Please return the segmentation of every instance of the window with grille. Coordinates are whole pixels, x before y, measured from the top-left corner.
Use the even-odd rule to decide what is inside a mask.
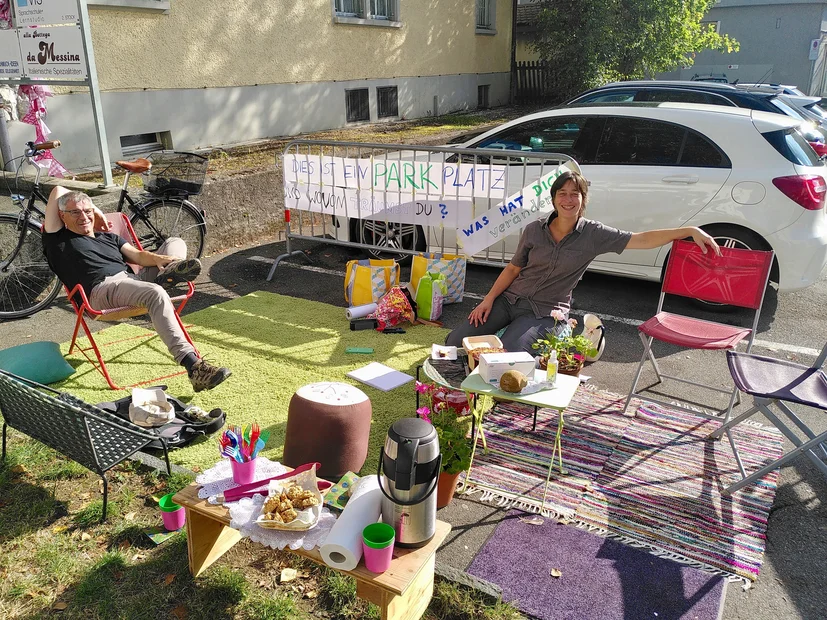
[[[337,17],[354,18],[358,19],[388,21],[397,21],[399,16],[398,6],[399,0],[334,0],[334,10]]]
[[[377,115],[379,118],[398,117],[398,95],[396,86],[390,87],[377,87]]]
[[[335,11],[338,15],[347,16],[361,16],[361,0],[334,0]]]
[[[385,19],[389,20],[393,18],[392,9],[392,0],[370,0],[370,17],[374,19]]]
[[[486,30],[493,29],[493,10],[494,0],[477,0],[477,7],[476,28]]]
[[[357,89],[355,90],[346,90],[346,116],[347,122],[370,121],[369,100],[369,93],[368,89]]]

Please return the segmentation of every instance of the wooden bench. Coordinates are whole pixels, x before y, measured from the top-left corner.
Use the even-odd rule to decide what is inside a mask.
[[[354,578],[357,583],[357,596],[379,606],[382,620],[417,620],[423,615],[429,604],[433,593],[434,581],[435,553],[450,531],[450,524],[437,520],[435,535],[427,545],[416,549],[395,548],[390,570],[378,575],[367,570],[362,563],[351,571],[339,571]],[[241,532],[229,527],[230,519],[229,510],[223,506],[210,504],[204,499],[198,497],[199,485],[193,484],[178,492],[174,497],[174,501],[185,508],[189,566],[192,574],[197,577],[241,539]],[[325,564],[318,549],[309,550],[285,548],[285,550],[320,564]]]

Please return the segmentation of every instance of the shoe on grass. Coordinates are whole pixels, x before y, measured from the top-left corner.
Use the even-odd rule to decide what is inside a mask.
[[[195,392],[212,389],[216,387],[232,374],[228,368],[214,366],[201,357],[194,365],[189,374],[189,378]]]
[[[161,271],[155,279],[155,283],[160,285],[171,286],[179,283],[192,281],[196,279],[201,272],[202,267],[201,263],[198,259],[194,259],[177,260],[170,263]]]

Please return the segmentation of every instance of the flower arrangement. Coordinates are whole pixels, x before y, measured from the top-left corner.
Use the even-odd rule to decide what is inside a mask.
[[[442,458],[442,472],[450,474],[457,474],[468,469],[471,461],[472,446],[468,436],[472,419],[471,415],[463,415],[447,403],[447,390],[432,384],[421,383],[417,381],[415,390],[424,397],[428,404],[417,409],[417,415],[432,424],[437,432]]]
[[[568,319],[568,329],[561,336],[557,336],[552,332],[532,344],[532,348],[538,350],[541,356],[547,360],[552,355],[552,351],[557,351],[557,358],[561,371],[579,369],[585,360],[585,355],[594,356],[597,352],[592,341],[582,334],[575,336],[571,333],[578,322],[574,319]],[[551,314],[555,321],[555,332],[558,323],[566,320],[565,315],[560,309],[554,309]]]

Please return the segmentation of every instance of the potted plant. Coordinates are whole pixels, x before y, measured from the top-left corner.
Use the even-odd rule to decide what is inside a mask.
[[[533,348],[539,351],[540,357],[540,367],[546,369],[548,360],[555,354],[558,361],[558,373],[577,376],[584,365],[586,356],[595,356],[597,352],[593,342],[582,334],[576,336],[572,335],[572,330],[577,324],[576,319],[568,319],[568,328],[559,337],[552,332],[532,344]],[[555,329],[559,322],[566,320],[563,312],[555,309],[551,314],[555,321]]]
[[[447,389],[433,385],[417,382],[416,389],[425,399],[428,404],[417,409],[417,415],[432,424],[437,432],[442,458],[442,465],[437,488],[437,508],[441,508],[449,504],[454,494],[459,474],[468,469],[471,463],[472,445],[468,436],[472,421],[467,408],[459,410],[446,404]]]

